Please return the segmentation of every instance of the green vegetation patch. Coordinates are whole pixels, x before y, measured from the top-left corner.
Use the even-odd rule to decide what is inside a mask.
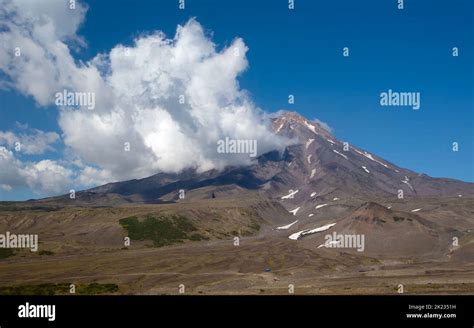
[[[260,231],[261,227],[259,223],[253,217],[248,225],[248,228],[251,230],[245,230],[241,232],[242,236],[251,236]]]
[[[50,284],[28,285],[23,285],[0,287],[0,295],[63,295],[70,294],[70,283],[63,283],[61,284]],[[85,295],[110,294],[118,292],[119,288],[117,284],[108,284],[92,283],[83,285],[82,284],[76,285],[76,293],[74,294]]]
[[[195,241],[202,240],[207,240],[208,238],[197,233],[197,229],[188,218],[178,215],[166,216],[160,215],[158,216],[150,214],[141,220],[134,216],[119,220],[119,222],[128,232],[128,236],[133,240],[152,240],[155,247],[160,247],[177,243],[182,242],[185,240],[191,240]]]
[[[386,221],[377,217],[375,217],[374,219],[373,217],[373,222],[374,222],[378,224],[382,224],[386,223]]]
[[[260,224],[255,220],[253,218],[250,224],[249,223],[249,228],[255,231],[259,231],[261,228]]]
[[[9,248],[0,248],[0,259],[4,259],[13,256],[15,254],[14,250]]]

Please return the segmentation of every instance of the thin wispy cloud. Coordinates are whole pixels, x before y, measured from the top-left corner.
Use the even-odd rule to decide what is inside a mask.
[[[325,122],[321,121],[321,120],[316,118],[315,120],[314,118],[314,122],[315,122],[321,126],[322,128],[331,133],[333,132],[333,129]]]

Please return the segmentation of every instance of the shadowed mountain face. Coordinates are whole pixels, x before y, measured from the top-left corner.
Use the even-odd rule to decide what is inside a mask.
[[[358,147],[347,142],[341,142],[317,123],[312,122],[294,112],[287,112],[272,120],[272,126],[274,133],[287,138],[293,142],[281,153],[276,151],[265,154],[256,159],[252,165],[245,167],[229,167],[222,171],[213,170],[202,173],[190,169],[177,174],[160,173],[143,179],[112,183],[85,191],[77,194],[77,200],[85,202],[139,202],[154,203],[177,200],[179,190],[184,190],[188,194],[194,190],[206,189],[209,197],[224,194],[238,193],[240,189],[254,190],[273,198],[278,198],[295,191],[298,191],[286,198],[285,204],[291,206],[302,202],[301,195],[317,195],[320,199],[356,195],[360,197],[383,196],[391,197],[401,195],[406,196],[451,196],[474,195],[474,184],[450,179],[434,178],[402,168]],[[201,193],[200,198],[207,197]]]

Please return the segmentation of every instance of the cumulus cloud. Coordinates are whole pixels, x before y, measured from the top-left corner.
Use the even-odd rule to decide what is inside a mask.
[[[246,55],[248,49],[243,40],[237,37],[225,48],[219,49],[196,20],[191,18],[184,26],[178,26],[175,34],[171,39],[159,31],[138,37],[132,46],[116,45],[109,53],[99,54],[87,63],[75,61],[70,50],[70,42],[81,43],[76,33],[88,9],[77,1],[76,10],[71,10],[60,0],[52,1],[40,6],[25,6],[26,0],[0,0],[5,4],[0,16],[3,26],[0,30],[0,68],[9,78],[8,85],[34,98],[39,105],[50,105],[54,103],[54,94],[66,89],[78,92],[95,92],[97,105],[93,111],[63,107],[59,108],[59,125],[63,132],[64,144],[83,164],[78,180],[82,184],[95,184],[124,179],[142,177],[160,172],[178,172],[186,168],[194,168],[200,171],[223,168],[229,165],[249,165],[252,159],[247,154],[223,154],[217,152],[217,141],[224,138],[257,140],[258,155],[276,149],[282,149],[287,142],[270,132],[268,117],[253,102],[239,84],[238,78],[248,67]],[[21,56],[16,58],[12,52],[15,47],[21,47]],[[69,174],[56,168],[62,178],[67,178]],[[41,171],[44,165],[37,165],[34,169]]]
[[[6,190],[10,190],[14,187],[26,186],[26,181],[20,175],[20,170],[23,165],[19,160],[15,158],[13,152],[4,147],[0,146],[0,184],[2,184],[2,189]]]
[[[30,189],[46,193],[58,193],[67,191],[71,183],[74,173],[69,169],[55,161],[49,160],[43,160],[36,163],[29,163],[20,169],[20,174],[25,180]]]
[[[48,195],[67,191],[72,182],[74,174],[72,170],[55,161],[49,160],[44,160],[37,162],[22,162],[15,157],[13,152],[0,145],[0,186],[4,191],[9,191],[15,188],[27,187],[39,194]]]
[[[45,132],[41,130],[37,129],[28,129],[26,133],[24,132],[18,134],[11,131],[0,131],[0,145],[7,146],[10,148],[17,148],[21,152],[30,155],[36,155],[43,154],[48,151],[53,151],[55,150],[53,146],[60,138],[56,132]]]
[[[84,45],[84,41],[76,34],[78,28],[84,19],[87,7],[78,2],[72,10],[69,1],[57,0],[50,0],[45,2],[24,0],[0,0],[0,69],[10,78],[2,83],[3,87],[15,88],[26,95],[32,96],[39,105],[49,105],[54,99],[55,93],[67,88],[83,92],[92,90],[103,94],[103,100],[108,98],[98,69],[89,63],[76,62],[70,52],[70,46]]]
[[[161,171],[177,172],[190,167],[203,171],[216,168],[221,169],[229,164],[248,165],[251,159],[248,155],[222,154],[217,153],[217,140],[227,137],[235,139],[257,139],[259,154],[281,147],[284,142],[272,136],[260,110],[252,102],[244,91],[240,89],[237,78],[248,66],[246,58],[247,47],[241,39],[235,39],[230,46],[220,51],[205,34],[200,24],[193,19],[183,26],[178,26],[174,39],[167,39],[163,33],[156,33],[136,39],[134,45],[130,47],[119,45],[112,49],[107,57],[108,73],[104,78],[114,97],[114,106],[100,109],[95,112],[65,110],[61,112],[59,123],[64,132],[66,145],[71,146],[81,158],[108,171],[117,178],[127,178],[145,176]],[[123,152],[124,143],[130,143],[130,152]]]

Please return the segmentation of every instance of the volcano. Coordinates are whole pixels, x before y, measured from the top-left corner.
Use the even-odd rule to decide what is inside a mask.
[[[222,171],[212,170],[202,173],[189,169],[177,174],[161,173],[141,179],[112,183],[77,193],[77,201],[90,202],[106,201],[111,198],[131,202],[156,203],[178,200],[179,190],[185,190],[187,197],[206,197],[199,191],[206,187],[205,194],[228,195],[233,193],[238,194],[240,188],[257,192],[280,201],[287,207],[302,205],[300,213],[307,212],[307,203],[313,200],[315,194],[322,201],[336,198],[381,196],[398,198],[411,197],[474,195],[474,184],[446,178],[434,178],[398,166],[378,156],[349,143],[340,141],[318,123],[309,120],[294,112],[285,112],[272,120],[272,128],[275,134],[292,141],[291,145],[285,148],[283,152],[275,151],[264,154],[255,159],[252,165],[241,167],[228,167]],[[284,195],[292,192],[292,196],[284,199]]]
[[[68,195],[24,202],[0,203],[0,230],[33,233],[40,235],[40,248],[61,259],[62,266],[56,270],[30,254],[24,254],[20,261],[14,257],[0,264],[0,284],[8,284],[19,276],[28,281],[47,283],[69,280],[71,275],[83,277],[87,281],[113,281],[127,293],[152,294],[171,294],[180,283],[190,287],[191,293],[224,294],[287,293],[288,284],[296,284],[300,293],[396,293],[395,281],[401,281],[416,293],[473,293],[474,286],[472,266],[474,238],[474,184],[451,179],[435,178],[403,168],[349,142],[342,142],[319,124],[292,112],[285,112],[271,120],[272,132],[288,141],[288,146],[254,158],[251,165],[199,172],[190,169],[177,173],[159,173],[146,178],[112,183],[78,192],[72,200]],[[328,234],[365,242],[355,247],[327,247],[325,243]],[[130,238],[131,244],[124,245],[125,238]]]

